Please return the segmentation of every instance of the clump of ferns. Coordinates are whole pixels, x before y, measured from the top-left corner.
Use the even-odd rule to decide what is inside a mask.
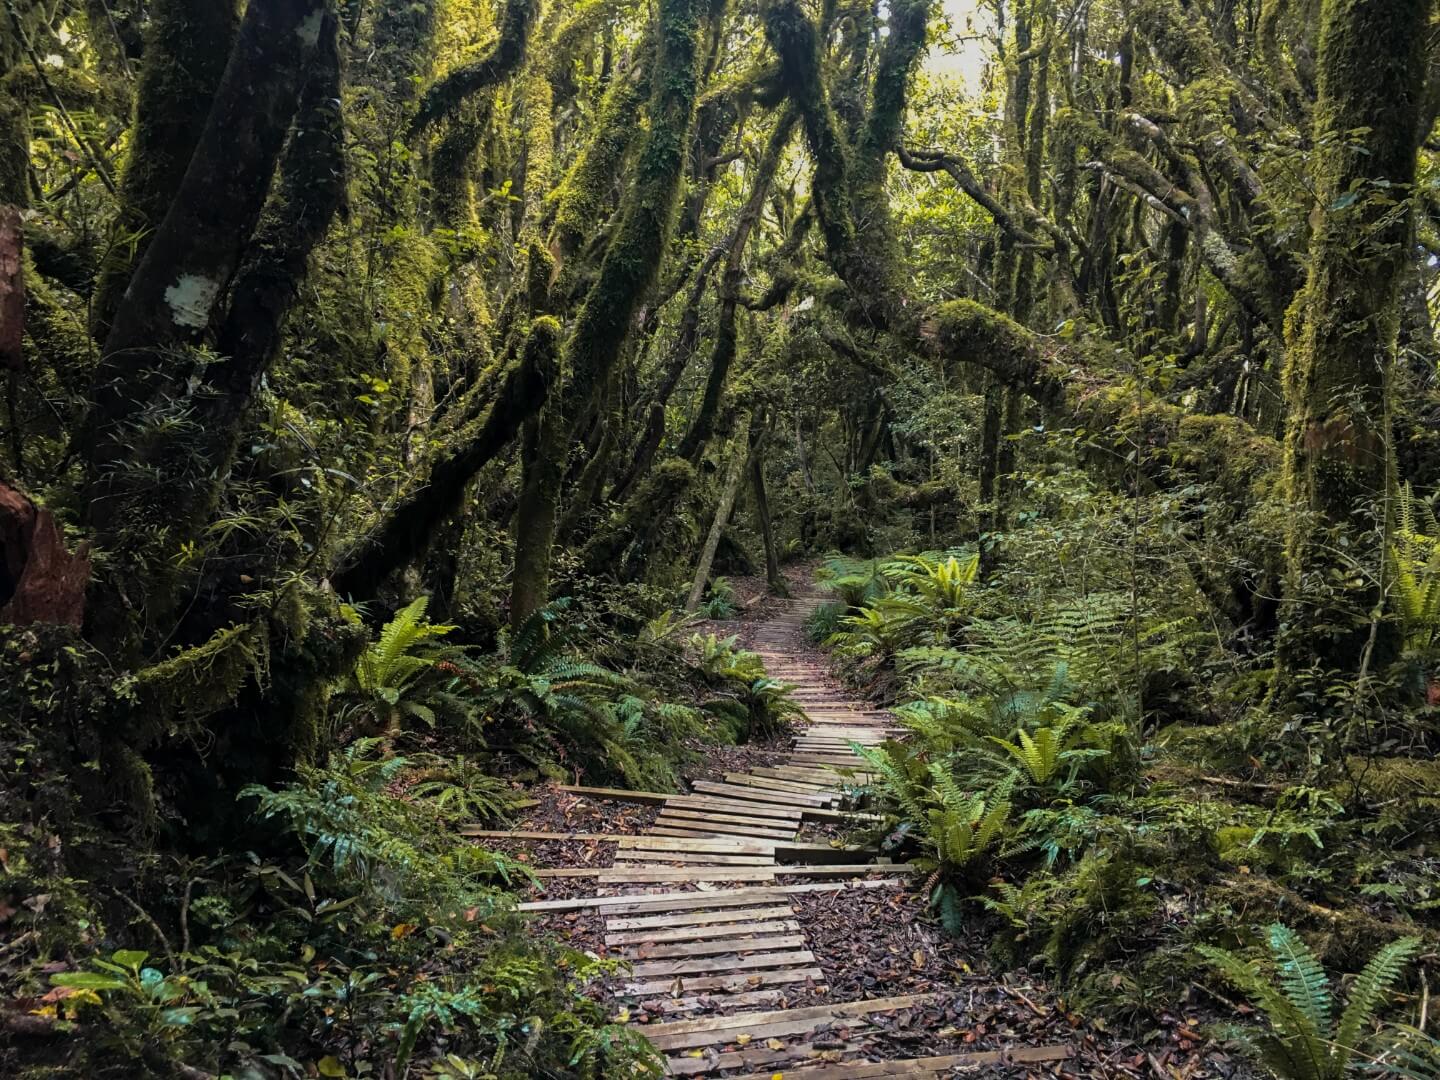
[[[408,790],[403,781],[414,768],[435,764],[389,753],[382,738],[361,738],[331,756],[324,765],[299,767],[296,782],[274,789],[252,784],[240,796],[255,799],[259,816],[281,819],[306,847],[307,869],[340,883],[353,883],[380,890],[391,904],[413,910],[431,903],[446,912],[479,905],[485,910],[505,905],[494,884],[526,878],[529,870],[507,858],[455,839],[457,826],[471,819],[471,814],[498,815],[509,809],[514,798],[500,782],[470,769],[456,769],[447,776],[434,775]]]
[[[1271,958],[1268,968],[1222,948],[1198,946],[1199,955],[1254,1002],[1262,1012],[1269,1028],[1263,1032],[1231,1025],[1225,1033],[1256,1056],[1264,1067],[1281,1080],[1340,1080],[1356,1065],[1366,1061],[1382,1073],[1404,1076],[1406,1058],[1422,1064],[1423,1042],[1407,1048],[1403,1054],[1384,1052],[1372,1057],[1365,1052],[1376,1043],[1378,1019],[1410,960],[1421,951],[1420,938],[1404,937],[1383,946],[1351,983],[1344,1008],[1336,1019],[1333,983],[1310,948],[1295,931],[1277,922],[1266,928],[1265,936]],[[1400,1071],[1385,1068],[1388,1058]]]
[[[962,787],[948,761],[928,759],[924,752],[894,741],[875,747],[853,747],[866,761],[873,778],[868,786],[892,828],[884,847],[895,852],[913,846],[920,850],[909,859],[913,865],[929,874],[925,885],[932,905],[940,912],[948,929],[959,929],[960,903],[988,874],[990,862],[1009,835],[1013,778],[1007,776],[985,790]]]
[[[724,720],[735,735],[755,740],[771,738],[785,729],[791,717],[800,715],[801,709],[791,696],[792,686],[768,675],[758,654],[740,648],[734,635],[724,638],[711,634],[695,634],[690,638],[688,652],[697,673],[713,694],[701,707],[707,712]]]

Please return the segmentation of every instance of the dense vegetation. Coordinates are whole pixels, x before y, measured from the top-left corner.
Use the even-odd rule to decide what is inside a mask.
[[[896,711],[911,737],[867,752],[888,850],[924,863],[936,912],[952,928],[982,921],[1002,959],[1046,967],[1080,1008],[1131,1023],[1187,1000],[1234,1019],[1244,997],[1270,1019],[1242,1032],[1277,1076],[1440,1075],[1440,1048],[1425,1030],[1440,938],[1440,357],[1434,328],[1440,261],[1440,27],[1425,0],[995,0],[982,4],[686,0],[6,0],[0,22],[0,549],[0,1073],[25,1076],[645,1076],[653,1053],[581,991],[606,965],[525,929],[512,907],[527,868],[461,838],[459,825],[506,815],[540,777],[670,790],[701,746],[773,735],[794,706],[735,641],[690,630],[682,611],[733,615],[725,573],[792,590],[783,563],[816,555],[829,597],[810,627],[855,685]]]

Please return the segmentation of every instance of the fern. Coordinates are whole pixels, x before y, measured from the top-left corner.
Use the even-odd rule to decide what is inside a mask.
[[[1414,498],[1411,486],[1407,481],[1398,491],[1395,538],[1390,549],[1394,601],[1401,624],[1406,648],[1417,651],[1426,651],[1440,644],[1440,527],[1430,509]]]
[[[1341,1080],[1358,1051],[1367,1041],[1365,1029],[1374,1022],[1377,1011],[1420,946],[1418,938],[1402,938],[1383,947],[1356,978],[1338,1024],[1332,1029],[1331,983],[1311,950],[1292,930],[1278,923],[1267,928],[1267,940],[1277,972],[1274,977],[1226,950],[1207,946],[1198,947],[1199,954],[1261,1007],[1271,1028],[1267,1034],[1233,1032],[1238,1041],[1252,1049],[1271,1072],[1284,1080]]]

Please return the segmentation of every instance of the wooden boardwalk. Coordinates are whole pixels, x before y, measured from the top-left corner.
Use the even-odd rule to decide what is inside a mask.
[[[1062,1060],[1070,1053],[1065,1045],[875,1061],[864,1038],[896,1014],[942,995],[917,995],[777,1010],[773,1006],[824,984],[825,976],[808,946],[791,898],[804,892],[904,887],[912,868],[877,860],[873,852],[799,841],[803,821],[842,822],[853,817],[844,790],[864,766],[851,744],[874,745],[898,731],[890,714],[853,701],[799,645],[805,618],[819,600],[811,595],[791,602],[784,613],[760,626],[755,643],[769,673],[793,685],[806,717],[785,763],[693,783],[692,793],[680,795],[575,787],[566,789],[585,796],[658,804],[659,814],[644,836],[565,835],[565,839],[612,839],[618,845],[612,866],[541,870],[540,877],[594,877],[598,895],[523,903],[520,909],[535,912],[594,910],[604,920],[605,944],[633,965],[616,992],[616,1008],[663,997],[667,1013],[691,1018],[639,1026],[666,1057],[669,1075],[769,1080],[779,1073],[787,1080],[858,1080],[862,1078],[951,1076],[957,1070]],[[540,839],[556,834],[509,834]]]

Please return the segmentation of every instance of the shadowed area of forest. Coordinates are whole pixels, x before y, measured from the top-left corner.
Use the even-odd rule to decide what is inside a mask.
[[[0,1074],[22,1078],[464,1078],[700,1076],[747,1080],[954,1076],[1440,1080],[1432,990],[1440,964],[1440,11],[1423,0],[3,0],[0,40]]]

